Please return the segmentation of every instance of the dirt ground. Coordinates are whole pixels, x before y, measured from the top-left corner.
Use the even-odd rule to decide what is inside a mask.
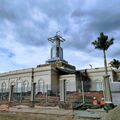
[[[64,117],[62,116],[55,116],[49,115],[35,114],[29,114],[31,113],[26,114],[22,113],[23,114],[19,113],[7,113],[3,112],[5,113],[0,113],[0,120],[69,120],[67,119],[72,120],[72,118],[68,116]]]
[[[2,108],[4,111],[5,112],[0,112],[0,120],[99,120],[97,119],[79,118],[73,115],[73,110],[69,110],[59,109],[59,107],[55,106],[57,107],[45,107],[35,106],[35,108],[33,108],[26,106],[20,105],[18,106],[10,107],[8,111],[7,108],[4,106],[2,106]],[[3,109],[4,108],[6,109]]]
[[[40,114],[33,114],[27,113],[29,114],[19,113],[12,113],[8,112],[10,113],[6,112],[0,112],[0,120],[98,120],[96,119],[91,119],[83,118],[79,118],[67,115],[63,116],[59,115],[48,115],[42,114],[44,115]]]

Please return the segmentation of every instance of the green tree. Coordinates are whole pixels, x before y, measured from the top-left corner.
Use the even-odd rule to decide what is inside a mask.
[[[114,38],[109,39],[107,35],[103,35],[105,34],[101,32],[99,37],[97,38],[98,39],[91,43],[94,45],[95,49],[98,49],[103,51],[104,59],[105,74],[104,79],[104,83],[103,81],[104,85],[104,91],[105,103],[107,101],[111,102],[112,100],[111,99],[111,95],[110,86],[108,72],[107,67],[106,52],[111,45],[113,44],[114,40]]]
[[[114,60],[110,62],[111,66],[116,68],[117,70],[120,66],[120,61],[115,59],[112,59]]]

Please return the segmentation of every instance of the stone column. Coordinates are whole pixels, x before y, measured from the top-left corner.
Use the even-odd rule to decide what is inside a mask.
[[[66,80],[61,80],[60,83],[60,101],[65,102],[66,100]]]

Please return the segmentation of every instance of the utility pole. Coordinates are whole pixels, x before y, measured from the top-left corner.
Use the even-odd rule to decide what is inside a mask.
[[[34,107],[35,105],[35,95],[36,83],[34,81],[34,69],[32,67],[32,71],[31,82],[31,107]]]

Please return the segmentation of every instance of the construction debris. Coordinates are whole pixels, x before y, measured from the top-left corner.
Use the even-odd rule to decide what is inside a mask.
[[[109,112],[109,113],[104,116],[101,120],[120,120],[120,105],[117,106],[117,107],[110,111]]]
[[[0,111],[9,111],[9,105],[7,104],[4,104],[0,105]]]

